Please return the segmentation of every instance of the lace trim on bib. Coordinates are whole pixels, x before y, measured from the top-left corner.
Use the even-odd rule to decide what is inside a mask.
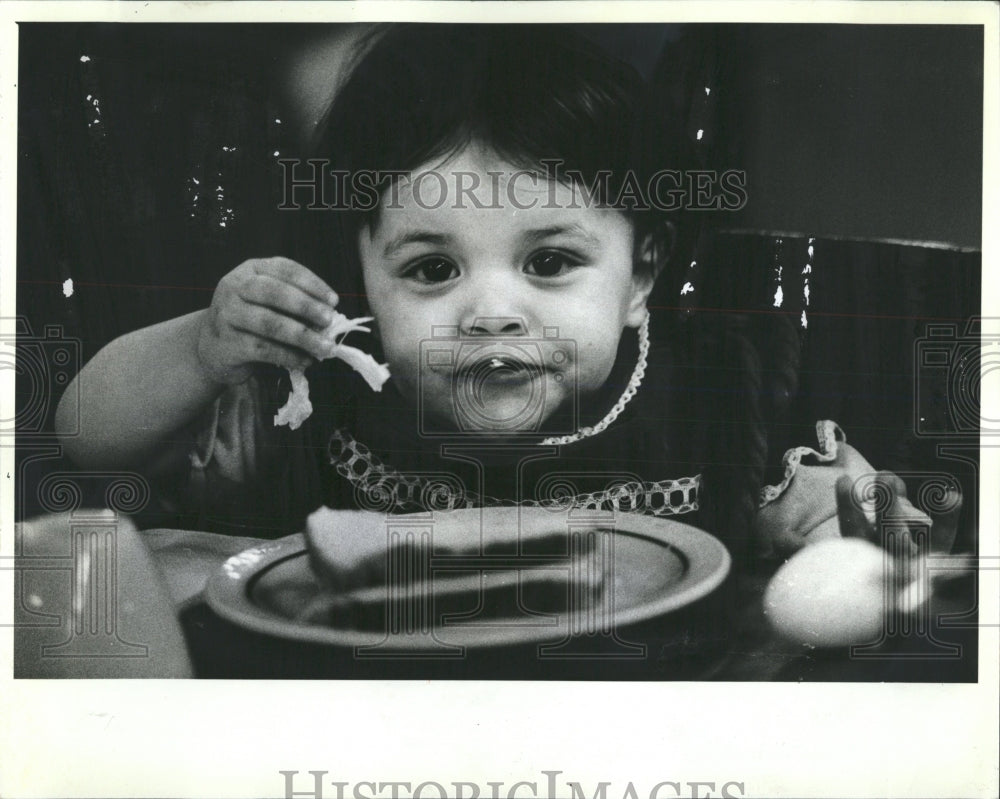
[[[761,490],[759,507],[762,507],[779,498],[789,486],[804,456],[812,456],[818,463],[828,463],[836,459],[838,452],[838,442],[846,443],[846,435],[835,422],[828,420],[821,420],[816,423],[816,428],[819,450],[804,446],[789,449],[783,457],[784,479],[777,485],[764,486]]]
[[[468,508],[518,504],[564,510],[571,508],[634,512],[660,517],[679,515],[699,510],[698,494],[702,475],[654,482],[626,481],[596,492],[574,494],[569,487],[556,481],[551,481],[545,498],[518,502],[480,495],[467,489],[455,475],[448,473],[403,474],[386,465],[368,448],[341,428],[331,436],[328,446],[329,460],[337,472],[354,486],[355,500],[360,508],[381,512],[447,511]]]

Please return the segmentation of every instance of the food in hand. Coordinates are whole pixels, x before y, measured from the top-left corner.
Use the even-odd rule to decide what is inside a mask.
[[[288,370],[291,381],[291,391],[285,405],[280,408],[274,418],[275,426],[288,425],[291,430],[296,430],[311,415],[313,407],[309,398],[309,388],[308,381],[303,371],[299,370]]]
[[[334,312],[334,317],[330,325],[321,332],[321,336],[328,342],[328,351],[323,359],[336,358],[343,360],[363,377],[373,391],[380,391],[390,375],[387,365],[378,363],[368,354],[356,348],[341,343],[349,332],[370,332],[370,328],[366,327],[365,323],[372,321],[373,317],[350,319],[338,312]]]
[[[378,363],[368,354],[356,348],[342,343],[345,336],[352,331],[370,332],[369,328],[364,326],[372,317],[350,319],[338,312],[334,312],[334,320],[320,333],[329,345],[323,359],[336,358],[343,360],[363,377],[373,391],[380,391],[390,375],[387,365]],[[274,418],[274,424],[278,426],[287,424],[291,430],[297,429],[312,414],[312,406],[309,397],[308,381],[303,371],[297,370],[289,370],[292,387],[286,404],[280,408]]]

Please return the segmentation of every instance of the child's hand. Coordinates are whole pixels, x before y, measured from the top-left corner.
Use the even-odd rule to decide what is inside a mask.
[[[291,369],[303,370],[317,358],[324,357],[330,345],[317,333],[332,321],[338,296],[326,283],[305,267],[286,257],[247,260],[222,278],[214,293],[211,305],[202,318],[197,345],[197,355],[200,363],[210,377],[217,382],[232,384],[243,382],[250,376],[252,363],[265,362]]]
[[[922,530],[933,529],[934,550],[948,550],[955,537],[962,505],[961,498],[953,489],[940,505],[947,510],[932,520],[907,500],[905,483],[893,472],[879,471],[872,485],[866,487],[866,493],[871,497],[875,519],[871,520],[852,493],[854,481],[846,475],[839,478],[836,484],[837,507],[841,534],[844,538],[858,537],[882,547],[890,542],[881,540],[883,523],[887,521],[896,535],[892,553],[905,558],[919,554],[913,537]]]
[[[802,548],[775,573],[764,595],[764,612],[775,631],[788,640],[814,647],[834,647],[877,643],[884,632],[888,612],[912,613],[930,598],[931,587],[921,559],[928,553],[919,551],[914,539],[932,527],[935,548],[949,548],[954,537],[962,504],[959,494],[952,490],[940,505],[947,510],[933,521],[907,501],[905,483],[892,472],[879,472],[864,492],[869,502],[862,504],[854,494],[855,480],[844,474],[836,482],[837,509],[842,538],[828,538]],[[883,523],[896,534],[882,541]]]

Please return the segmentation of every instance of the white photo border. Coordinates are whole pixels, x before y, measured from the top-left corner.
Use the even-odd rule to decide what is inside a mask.
[[[11,628],[0,628],[0,795],[11,798],[52,796],[207,797],[285,796],[281,769],[301,772],[297,790],[309,789],[308,770],[326,770],[327,796],[336,796],[331,781],[474,782],[487,792],[487,782],[504,782],[503,796],[516,781],[544,781],[543,771],[559,771],[592,794],[596,785],[609,781],[608,797],[622,796],[631,782],[642,797],[661,781],[716,783],[715,797],[725,782],[743,783],[745,797],[996,796],[998,749],[998,627],[981,628],[978,684],[819,684],[470,682],[46,681],[12,679]],[[984,181],[982,314],[1000,311],[998,164],[998,8],[994,3],[848,2],[786,3],[406,2],[338,3],[11,2],[0,4],[0,180],[0,287],[0,319],[14,318],[18,21],[209,22],[262,21],[583,21],[933,23],[985,25]],[[14,449],[0,447],[0,556],[12,555]],[[981,492],[981,555],[999,557],[1000,515],[995,492]],[[1000,450],[982,443],[983,484],[1000,484]],[[996,571],[981,573],[982,606],[987,612],[998,596]],[[13,371],[1,374],[3,419],[13,417]],[[997,395],[983,395],[984,415],[1000,419]],[[12,588],[5,578],[0,603],[12,607]]]

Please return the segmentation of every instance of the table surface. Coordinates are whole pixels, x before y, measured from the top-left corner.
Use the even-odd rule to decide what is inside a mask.
[[[560,648],[541,650],[537,645],[466,650],[457,657],[423,656],[307,643],[256,633],[219,617],[204,600],[205,586],[229,558],[268,541],[173,528],[138,531],[128,521],[105,516],[81,518],[73,514],[56,514],[23,523],[15,566],[14,676],[36,678],[93,677],[118,678],[150,677],[376,679],[699,680],[758,681],[976,681],[978,656],[975,620],[975,576],[948,584],[908,629],[863,650],[807,649],[776,637],[763,614],[762,597],[775,566],[748,573],[735,569],[721,586],[704,599],[660,617],[607,634],[577,635]],[[956,614],[966,613],[965,626],[955,626]]]
[[[781,640],[771,630],[762,611],[762,599],[771,571],[734,575],[713,596],[637,632],[647,649],[643,658],[589,657],[539,660],[536,650],[468,653],[457,661],[409,657],[363,658],[352,652],[273,639],[240,629],[218,617],[205,603],[202,594],[205,584],[228,558],[265,541],[193,531],[159,529],[140,532],[179,617],[195,675],[209,677],[326,678],[488,678],[658,680],[664,679],[754,681],[966,681],[975,679],[976,638],[974,629],[949,627],[936,623],[941,614],[962,612],[973,605],[969,596],[936,596],[929,611],[930,637],[889,640],[863,651],[808,649]],[[959,656],[944,656],[944,641],[961,647]]]

